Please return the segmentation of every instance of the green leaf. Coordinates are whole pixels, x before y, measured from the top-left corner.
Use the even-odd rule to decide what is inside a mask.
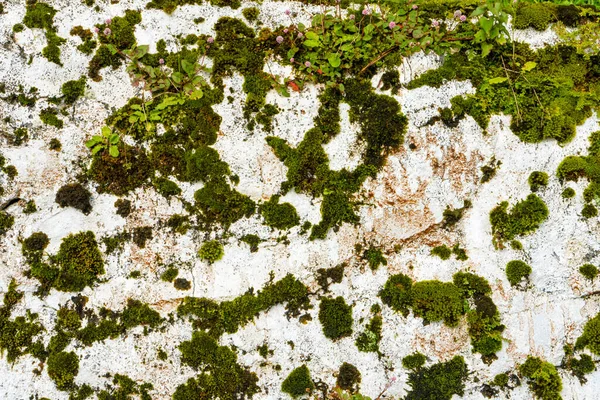
[[[305,35],[307,39],[312,40],[319,40],[319,35],[314,32],[310,31],[308,33],[307,31]]]
[[[193,64],[188,61],[184,59],[184,60],[181,61],[181,65],[183,69],[188,75],[192,75],[195,71],[194,70],[194,64]]]
[[[129,123],[135,123],[140,119],[137,116],[133,115],[132,114],[129,118]]]
[[[97,137],[91,137],[93,138],[85,142],[86,147],[91,148],[97,144],[98,142],[98,141]]]
[[[117,146],[110,146],[109,150],[109,154],[113,157],[115,157],[115,158],[119,156],[119,151]]]
[[[175,72],[172,74],[172,78],[175,83],[179,84],[181,83],[183,79],[183,75],[179,72]]]
[[[354,46],[350,43],[346,43],[340,47],[340,50],[346,52],[352,50],[353,50]]]
[[[203,96],[203,91],[200,89],[195,89],[190,95],[190,99],[193,100],[197,100],[202,98]]]
[[[288,50],[287,55],[287,57],[288,59],[293,58],[296,53],[299,49],[296,47],[295,47]]]
[[[508,80],[508,78],[506,77],[496,77],[489,80],[490,85],[491,84],[497,84],[502,83]]]
[[[302,23],[299,23],[298,26],[297,25],[299,31],[304,32],[306,30],[306,26]]]
[[[417,29],[412,32],[412,36],[417,39],[423,36],[423,33],[421,29]]]
[[[493,45],[490,43],[483,43],[481,44],[482,52],[482,57],[486,57],[491,51],[493,49]]]
[[[320,43],[318,41],[312,40],[305,40],[303,43],[303,45],[310,48],[315,47],[320,47]]]
[[[527,71],[531,71],[533,69],[538,65],[536,64],[538,63],[529,61],[530,62],[526,62],[522,68],[522,71],[527,72]]]
[[[368,24],[364,29],[364,33],[367,35],[373,32],[375,28],[376,27],[372,24]]]
[[[118,143],[120,138],[118,134],[112,134],[110,137],[110,143],[113,144],[113,145]]]
[[[285,86],[281,85],[278,85],[276,88],[277,91],[281,96],[286,97],[290,97],[290,93],[288,91]]]
[[[491,30],[493,26],[493,20],[490,18],[485,17],[481,17],[479,20],[479,23],[482,29],[489,35]]]
[[[117,48],[113,45],[111,44],[107,44],[106,47],[108,48],[112,55],[116,54],[118,52]]]
[[[106,126],[105,126],[101,128],[101,131],[102,135],[107,136],[111,134],[112,132],[110,128]]]
[[[340,56],[336,53],[332,53],[334,54],[330,54],[327,58],[330,65],[335,68],[339,67],[341,65],[341,61]]]
[[[100,146],[96,146],[91,149],[92,156],[93,155],[94,155],[100,151],[104,149],[104,146],[98,145]]]
[[[487,8],[482,6],[479,6],[479,7],[475,9],[471,15],[471,17],[476,17],[482,15],[486,12]]]
[[[136,50],[136,54],[137,58],[140,58],[147,54],[149,50],[149,46],[147,45],[140,45],[142,46],[138,46]]]

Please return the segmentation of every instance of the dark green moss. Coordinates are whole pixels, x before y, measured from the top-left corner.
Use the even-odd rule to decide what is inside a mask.
[[[184,291],[189,290],[191,289],[192,285],[192,284],[189,280],[182,278],[178,278],[174,280],[173,285],[175,289]]]
[[[378,269],[380,265],[387,265],[387,260],[383,254],[382,250],[373,246],[371,246],[363,252],[362,258],[368,262],[370,268],[374,271]]]
[[[79,80],[75,80],[69,81],[63,84],[61,88],[61,92],[63,95],[63,101],[67,104],[73,104],[79,98],[84,95],[86,84],[86,79],[83,75]]]
[[[66,352],[62,352],[50,354],[47,363],[49,377],[55,382],[56,386],[59,390],[70,390],[74,385],[74,380],[79,371],[79,359],[74,352]]]
[[[455,226],[462,218],[466,210],[471,207],[471,201],[465,199],[463,207],[455,209],[451,209],[448,205],[443,213],[443,219],[442,224],[444,228],[451,228]]]
[[[580,271],[581,275],[590,280],[591,280],[595,279],[598,275],[598,269],[597,267],[593,265],[588,263],[583,265],[579,268],[579,273]]]
[[[140,400],[151,400],[151,396],[149,395],[148,391],[153,389],[153,385],[149,383],[138,384],[130,378],[124,375],[116,374],[115,375],[112,382],[115,387],[113,387],[109,390],[104,390],[97,392],[98,400],[118,400],[122,399],[125,400],[132,399],[134,395],[139,395]]]
[[[352,334],[352,325],[353,321],[352,314],[352,306],[347,305],[343,297],[340,296],[334,299],[323,298],[320,303],[319,312],[319,321],[321,322],[324,335],[329,339],[336,340]]]
[[[8,230],[13,226],[14,222],[14,217],[11,215],[3,211],[0,211],[0,236],[5,235]]]
[[[490,286],[488,282],[483,278],[479,276],[472,273],[466,272],[461,272],[454,273],[453,277],[453,281],[454,285],[460,289],[462,293],[462,296],[466,298],[482,296],[490,294],[492,291]]]
[[[127,216],[131,213],[132,209],[131,201],[126,199],[117,199],[114,204],[114,206],[116,209],[115,213],[123,218],[127,218]]]
[[[178,386],[173,396],[173,400],[189,400],[198,397],[198,393],[202,393],[208,398],[218,398],[224,400],[232,400],[249,397],[260,390],[256,384],[258,380],[256,374],[251,372],[237,363],[237,354],[225,346],[219,346],[215,339],[202,331],[194,331],[191,340],[182,342],[178,347],[181,352],[181,362],[201,372],[196,378],[190,378],[186,384]]]
[[[12,26],[14,27],[12,29],[14,33],[18,33],[22,32],[25,28],[25,26],[23,24],[19,23],[16,24]]]
[[[28,201],[27,201],[23,209],[23,213],[26,214],[32,214],[38,211],[36,204],[34,200],[30,200]]]
[[[528,181],[530,188],[532,192],[537,192],[542,188],[547,186],[549,177],[547,173],[539,171],[534,171],[529,175]]]
[[[509,212],[508,209],[509,204],[506,201],[501,203],[490,212],[490,222],[492,226],[493,239],[494,243],[497,247],[503,247],[503,241],[513,239],[517,236],[526,235],[536,230],[549,216],[549,212],[545,203],[536,194],[529,194],[527,198],[516,203]]]
[[[320,268],[317,270],[316,279],[322,290],[326,292],[329,290],[329,285],[333,283],[341,283],[344,275],[345,264],[342,263],[334,267],[326,269],[327,268]]]
[[[148,226],[138,227],[134,228],[133,232],[132,237],[133,242],[140,248],[145,248],[147,241],[153,239],[153,231],[152,227]]]
[[[411,278],[403,274],[398,274],[396,275],[392,275],[386,282],[384,288],[380,291],[379,296],[382,300],[383,303],[389,306],[394,310],[402,313],[405,317],[409,314],[409,310],[412,306],[412,288],[413,282]]]
[[[406,369],[412,370],[416,370],[420,369],[424,364],[425,366],[426,358],[423,354],[417,352],[416,353],[408,355],[402,358],[402,366]]]
[[[207,224],[217,223],[227,227],[236,221],[244,217],[249,217],[255,212],[255,204],[249,197],[234,190],[224,181],[209,181],[205,186],[197,191],[194,195],[196,201],[196,205],[200,211],[203,218]]]
[[[178,268],[174,267],[175,266],[170,266],[161,274],[160,279],[166,282],[171,282],[177,277],[179,272]]]
[[[454,284],[436,281],[421,281],[414,284],[411,291],[412,307],[415,316],[423,318],[427,322],[443,321],[447,326],[456,326],[461,316],[464,312],[464,307],[461,292]]]
[[[97,46],[97,41],[93,40],[94,36],[90,29],[85,29],[81,26],[76,26],[71,29],[70,34],[73,36],[78,36],[83,42],[77,46],[77,49],[83,53],[83,54],[90,55]]]
[[[117,251],[121,252],[124,248],[125,243],[131,240],[132,236],[128,231],[122,231],[124,232],[119,232],[111,236],[106,236],[101,239],[106,247],[106,254],[109,255]]]
[[[273,195],[269,201],[261,205],[259,209],[265,221],[266,225],[277,229],[286,230],[291,228],[294,226],[299,225],[300,220],[295,208],[289,203],[283,203],[279,204],[279,196]]]
[[[211,240],[213,241],[208,241],[203,243],[198,253],[201,259],[208,261],[209,263],[213,263],[221,259],[224,255],[224,249],[222,244],[215,240]]]
[[[51,108],[46,108],[41,111],[39,116],[41,121],[45,124],[53,126],[57,128],[62,128],[64,124],[62,120],[57,117],[58,113],[58,110],[50,107]]]
[[[258,235],[252,234],[248,234],[241,237],[240,240],[241,241],[248,244],[250,247],[250,252],[254,252],[258,251],[258,246],[262,241],[262,240]]]
[[[583,208],[581,212],[582,216],[587,219],[595,217],[598,215],[598,211],[596,207],[594,205],[590,204],[586,204]]]
[[[25,143],[29,140],[28,130],[25,127],[21,127],[14,130],[12,138],[8,139],[10,143],[15,146],[19,146]]]
[[[449,259],[452,253],[452,249],[450,248],[446,245],[435,246],[431,251],[431,254],[439,257],[443,260],[445,260]]]
[[[57,192],[55,198],[55,202],[61,207],[72,207],[79,210],[87,215],[91,212],[92,208],[90,201],[91,193],[79,183],[73,183],[62,186]]]
[[[56,138],[52,138],[50,141],[48,146],[50,150],[55,151],[59,151],[62,149],[62,145],[60,141]]]
[[[381,339],[382,335],[382,331],[383,319],[379,314],[372,317],[369,323],[365,326],[365,330],[357,337],[355,343],[359,351],[366,352],[379,352],[379,343]]]
[[[97,189],[98,193],[109,193],[118,196],[122,196],[139,187],[145,185],[148,181],[152,171],[152,165],[143,151],[125,145],[122,151],[125,156],[121,157],[112,157],[106,152],[99,152],[94,155],[88,174],[89,177],[98,184]]]
[[[462,396],[464,393],[465,381],[468,375],[468,369],[462,356],[456,356],[449,361],[436,364],[429,367],[421,367],[409,373],[408,380],[408,384],[411,388],[407,393],[405,400],[427,400],[431,399],[442,400],[450,400],[455,395]]]
[[[282,383],[281,390],[286,393],[295,398],[311,393],[315,388],[315,386],[311,378],[309,369],[305,364],[293,370],[288,376]]]
[[[461,248],[459,244],[457,242],[452,248],[452,254],[454,254],[457,260],[464,261],[468,260],[468,256],[465,249]]]
[[[575,349],[579,350],[587,348],[595,355],[600,355],[600,314],[599,314],[587,321],[584,327],[583,332],[577,340],[575,344]]]
[[[340,367],[338,373],[336,382],[336,386],[343,390],[349,391],[350,393],[354,393],[358,391],[361,380],[361,373],[354,365],[344,362]]]
[[[58,253],[53,258],[55,265],[59,268],[57,277],[53,285],[60,291],[81,291],[87,286],[91,285],[98,280],[98,276],[104,274],[104,263],[93,232],[88,231],[70,235],[62,240]]]
[[[171,196],[175,196],[180,195],[182,191],[176,183],[170,180],[165,178],[160,177],[153,180],[153,185],[157,192],[166,198],[170,198]]]
[[[260,12],[258,8],[254,7],[249,7],[242,10],[242,14],[249,22],[253,22],[257,20]]]
[[[159,313],[151,308],[146,304],[138,300],[128,299],[127,306],[123,311],[121,317],[122,325],[124,329],[129,329],[136,326],[145,325],[152,327],[158,326],[163,321]]]
[[[516,13],[513,24],[516,29],[525,29],[530,27],[542,32],[547,28],[549,24],[557,20],[553,5],[548,4],[538,3],[529,3],[525,2],[523,3],[519,3],[516,9]]]
[[[532,271],[531,267],[523,261],[519,260],[514,260],[507,263],[506,270],[506,275],[509,282],[512,286],[518,285],[524,278],[528,278]]]
[[[527,383],[531,391],[541,400],[556,400],[561,399],[560,394],[562,390],[562,381],[555,366],[536,357],[528,356],[527,360],[519,368],[519,372],[527,379]]]

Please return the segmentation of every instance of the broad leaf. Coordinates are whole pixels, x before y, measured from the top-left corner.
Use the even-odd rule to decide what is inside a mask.
[[[502,83],[508,80],[508,78],[504,77],[496,77],[489,80],[490,85],[491,84],[497,84]]]

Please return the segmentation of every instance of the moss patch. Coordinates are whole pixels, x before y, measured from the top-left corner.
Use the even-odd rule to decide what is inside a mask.
[[[320,303],[319,314],[319,320],[322,325],[324,335],[329,339],[336,340],[352,334],[352,325],[353,321],[352,314],[352,306],[347,305],[343,297],[340,296],[334,299],[323,298]]]

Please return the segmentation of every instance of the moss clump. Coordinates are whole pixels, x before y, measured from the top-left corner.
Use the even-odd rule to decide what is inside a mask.
[[[354,365],[344,362],[340,367],[337,378],[336,382],[336,386],[343,390],[349,391],[350,393],[354,393],[358,391],[361,380],[361,373]]]
[[[126,218],[131,213],[132,209],[131,201],[130,200],[122,199],[117,199],[114,204],[114,206],[116,209],[115,213],[123,218]]]
[[[379,343],[381,339],[382,331],[383,319],[378,312],[377,315],[373,316],[370,321],[365,327],[365,329],[356,339],[355,343],[359,351],[366,352],[379,352]]]
[[[490,211],[490,222],[492,226],[493,240],[496,247],[502,248],[504,240],[511,240],[518,236],[529,234],[537,229],[549,216],[549,212],[545,203],[536,194],[529,194],[527,198],[516,203],[508,213],[508,202],[503,202]]]
[[[49,377],[55,382],[56,386],[59,390],[70,390],[74,385],[74,380],[79,371],[79,359],[74,352],[66,352],[62,352],[50,354],[47,361]]]
[[[47,44],[42,51],[42,55],[50,61],[62,66],[60,59],[60,50],[59,46],[65,42],[65,39],[59,37],[56,33],[56,28],[54,25],[53,19],[57,11],[46,3],[34,1],[27,2],[26,13],[23,20],[23,24],[31,29],[36,28],[45,30],[45,35],[47,40]]]
[[[22,247],[24,253],[35,252],[39,252],[44,250],[48,246],[49,242],[49,238],[45,233],[41,232],[36,232],[27,238],[23,240]]]
[[[569,199],[575,197],[576,193],[574,189],[569,187],[570,188],[566,188],[562,191],[561,196],[565,199]]]
[[[515,286],[519,284],[524,278],[528,278],[532,271],[531,267],[523,261],[519,260],[514,260],[507,263],[506,270],[506,275],[509,282],[511,286]]]
[[[86,79],[83,75],[79,80],[72,80],[67,82],[63,84],[61,88],[61,92],[63,95],[63,101],[67,104],[73,104],[79,98],[84,95],[86,84]]]
[[[196,205],[207,224],[217,223],[227,227],[236,221],[244,217],[249,217],[255,212],[255,204],[249,197],[233,190],[225,181],[210,181],[202,188],[194,194]]]
[[[321,287],[321,289],[326,293],[329,289],[329,285],[333,283],[341,283],[344,273],[345,264],[342,263],[334,267],[326,269],[324,268],[319,268],[317,271],[316,278],[317,282]]]
[[[319,312],[319,320],[322,325],[324,335],[329,339],[336,340],[352,334],[352,326],[353,322],[352,313],[352,306],[347,305],[343,297],[340,296],[334,299],[323,298],[320,303]]]
[[[402,358],[402,366],[406,369],[413,370],[417,370],[421,368],[425,363],[426,361],[426,357],[422,354],[418,352],[409,355]]]
[[[252,290],[230,301],[226,301],[219,304],[210,299],[202,298],[186,297],[177,310],[180,316],[189,316],[193,317],[195,327],[208,331],[212,336],[219,337],[223,332],[234,333],[242,326],[253,320],[258,313],[265,311],[276,305],[286,303],[287,316],[298,316],[301,309],[305,309],[310,306],[307,287],[293,277],[289,274],[278,282],[267,284],[262,290],[255,294]]]
[[[14,222],[14,217],[11,215],[5,212],[0,210],[0,236],[5,235],[9,229],[13,226]]]
[[[598,211],[596,207],[594,205],[590,204],[586,204],[583,208],[581,212],[582,216],[587,219],[592,218],[598,216]]]
[[[29,140],[28,130],[24,127],[21,127],[14,130],[13,135],[9,140],[10,145],[19,146],[23,144]]]
[[[178,347],[181,353],[181,362],[199,370],[200,374],[195,378],[190,378],[186,384],[178,386],[173,396],[174,400],[186,400],[198,397],[198,393],[202,393],[208,398],[218,398],[226,400],[232,400],[250,397],[258,391],[256,374],[251,372],[245,367],[240,366],[237,362],[237,355],[228,347],[219,345],[213,337],[201,331],[194,331],[191,340],[182,342]]]
[[[455,226],[462,218],[467,209],[472,206],[471,200],[464,200],[464,204],[463,207],[455,209],[451,209],[448,205],[443,213],[443,219],[442,224],[444,228],[451,228]]]
[[[79,210],[87,215],[91,212],[92,208],[90,201],[91,193],[79,183],[63,185],[57,192],[55,198],[55,202],[61,207],[71,207]]]
[[[283,230],[289,229],[299,224],[300,220],[295,208],[289,203],[285,203],[279,204],[279,196],[273,195],[269,201],[261,205],[259,209],[264,219],[267,226]]]
[[[296,398],[310,393],[316,388],[311,378],[309,369],[305,364],[293,370],[288,376],[282,383],[281,390],[285,393],[289,394],[291,397]]]
[[[160,177],[153,180],[153,185],[157,192],[167,199],[173,196],[180,195],[182,191],[176,183],[170,180],[165,178]]]
[[[88,176],[98,184],[97,193],[109,193],[118,196],[123,196],[135,189],[142,186],[147,183],[152,172],[153,168],[145,153],[141,150],[125,145],[122,151],[127,157],[112,157],[106,152],[98,152],[93,157],[92,163],[88,172]]]
[[[175,289],[184,291],[189,290],[191,289],[192,285],[190,281],[186,279],[182,278],[178,278],[174,280],[173,285]]]
[[[163,321],[159,313],[151,308],[146,304],[138,300],[128,299],[127,306],[123,311],[121,315],[121,322],[124,329],[129,329],[136,326],[145,325],[152,327],[158,326]]]
[[[600,355],[600,313],[586,322],[583,332],[577,340],[575,344],[575,349],[578,350],[588,348],[592,353],[596,355]]]
[[[166,282],[171,282],[177,277],[179,272],[178,268],[174,267],[175,266],[170,266],[161,274],[160,279]]]
[[[396,275],[392,275],[386,282],[383,289],[380,291],[379,296],[382,299],[383,303],[389,306],[395,311],[402,313],[405,317],[409,314],[409,310],[412,306],[412,290],[413,282],[411,278],[403,274],[398,274]]]
[[[443,260],[448,260],[450,257],[452,253],[452,249],[450,248],[446,245],[435,246],[431,251],[431,254],[437,256]]]
[[[362,258],[367,261],[370,268],[374,271],[378,269],[380,265],[387,265],[387,260],[383,254],[382,250],[371,245],[368,249],[366,249],[362,255]]]
[[[48,148],[53,151],[59,151],[62,149],[62,145],[60,141],[56,138],[52,138],[49,143]]]
[[[70,34],[73,36],[78,36],[83,42],[77,46],[78,50],[87,55],[90,55],[97,46],[97,41],[93,40],[94,36],[90,29],[85,29],[81,26],[76,26],[71,29]]]
[[[528,181],[530,188],[532,192],[537,192],[542,188],[547,186],[549,178],[547,172],[538,171],[534,171],[529,175]]]
[[[152,239],[153,233],[152,227],[148,226],[138,227],[134,228],[132,238],[133,242],[140,248],[145,248],[147,241]]]
[[[60,129],[62,128],[64,124],[62,120],[57,117],[58,113],[57,109],[50,107],[51,108],[46,108],[41,111],[39,116],[41,121],[46,124],[53,126]]]
[[[536,357],[528,356],[527,360],[519,367],[519,371],[527,380],[528,385],[531,391],[539,398],[543,400],[559,400],[563,398],[559,395],[562,390],[562,381],[557,371],[555,366]]]
[[[410,372],[408,378],[408,385],[412,388],[407,392],[406,400],[425,400],[429,399],[444,400],[450,400],[455,395],[463,396],[464,392],[464,383],[468,374],[468,369],[462,356],[456,356],[449,361],[436,364],[429,367],[420,367]]]
[[[415,316],[421,317],[427,322],[443,321],[447,326],[456,326],[461,316],[464,312],[463,300],[459,289],[454,284],[436,281],[422,281],[414,284],[411,291],[412,307]]]
[[[509,378],[508,374],[504,373],[500,373],[495,376],[492,382],[493,385],[496,386],[501,387],[505,387],[507,384],[508,386]]]
[[[549,24],[557,20],[554,9],[550,4],[534,3],[520,3],[516,9],[516,13],[513,24],[516,29],[525,29],[530,27],[542,32],[547,28]]]
[[[134,398],[130,396],[139,395],[140,400],[150,400],[151,398],[148,392],[149,390],[153,389],[153,385],[149,383],[138,384],[130,378],[124,375],[116,374],[111,382],[116,386],[110,389],[112,390],[103,390],[98,392],[98,400],[129,399]],[[75,400],[81,400],[79,399],[72,399]]]
[[[13,308],[23,298],[23,293],[18,291],[16,281],[12,279],[4,296],[3,305],[0,309],[0,349],[2,353],[6,352],[7,361],[12,364],[21,356],[29,353],[39,358],[43,358],[36,350],[40,342],[34,343],[33,338],[44,330],[43,326],[36,322],[37,314],[32,314],[28,310],[26,316],[19,316],[12,320],[10,318]]]
[[[200,258],[210,263],[213,263],[221,259],[224,255],[224,249],[222,244],[215,240],[211,240],[213,241],[204,242],[198,252]]]
[[[596,278],[598,274],[598,269],[597,267],[593,265],[588,263],[583,265],[579,268],[579,273],[580,271],[581,275],[590,280],[592,280]]]
[[[98,276],[104,274],[104,263],[93,232],[89,231],[70,235],[63,239],[58,252],[53,258],[55,265],[59,268],[56,280],[53,284],[57,290],[74,292],[83,290],[87,286],[91,285],[98,280]]]

